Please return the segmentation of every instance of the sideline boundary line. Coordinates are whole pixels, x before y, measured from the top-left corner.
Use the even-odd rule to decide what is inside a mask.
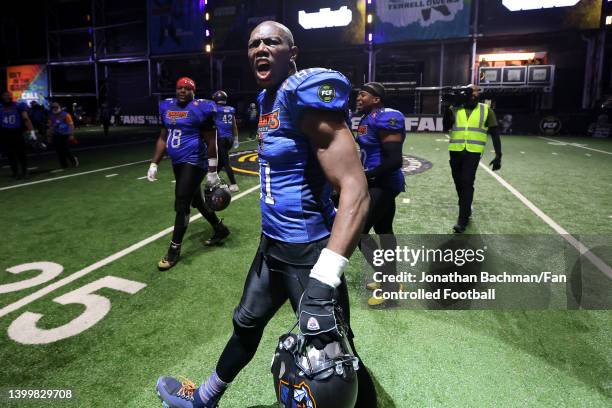
[[[534,204],[515,188],[500,176],[487,167],[484,163],[480,162],[479,166],[483,168],[504,187],[509,191],[536,215],[541,219],[560,235],[564,239],[578,251],[580,255],[584,255],[587,259],[603,273],[612,279],[612,268],[588,249],[583,243],[578,240]]]
[[[538,136],[538,138],[554,142],[559,143],[570,146],[589,150],[610,155],[612,155],[612,152],[596,149],[584,146],[581,146],[580,144],[562,141],[563,140],[558,140],[541,136]]]
[[[612,279],[612,268],[590,251],[591,250],[579,241],[540,209],[509,183],[504,179],[493,171],[483,162],[479,162],[479,166],[481,167],[504,187],[509,191],[536,215],[541,219],[578,251],[580,255],[584,255],[587,259],[603,273],[611,279]],[[451,138],[447,135],[444,135],[448,138]]]
[[[82,269],[29,295],[0,309],[0,318],[29,304],[64,286],[69,284],[92,272],[117,260],[159,239],[173,231],[173,225],[120,251],[113,254]],[[259,189],[260,185],[258,184],[232,197],[232,201],[236,201],[250,193]],[[189,218],[191,222],[203,217],[199,213]]]
[[[90,174],[123,167],[132,165],[137,164],[141,164],[145,162],[149,162],[150,158],[145,160],[123,164],[104,168],[77,173],[40,180],[13,185],[2,187],[0,187],[0,191],[8,190],[21,187],[59,180],[78,176]],[[242,154],[244,151],[231,152],[230,156],[234,156],[238,154]],[[242,144],[257,141],[255,140],[249,140],[240,143]]]
[[[2,187],[0,189],[2,191],[21,187],[49,182],[68,178],[100,172],[123,167],[124,167],[151,161],[148,158],[147,160],[143,160],[114,166],[93,170],[61,176],[40,180],[18,184],[10,186]]]

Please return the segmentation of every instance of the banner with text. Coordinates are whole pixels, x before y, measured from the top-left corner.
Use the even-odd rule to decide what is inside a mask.
[[[378,0],[376,4],[376,13],[374,23],[374,43],[382,43],[404,41],[440,39],[462,37],[469,36],[469,30],[472,0]]]
[[[46,100],[49,95],[47,71],[46,65],[22,65],[20,66],[10,66],[6,68],[7,78],[7,87],[12,96],[14,101],[20,101],[29,103],[34,100],[43,105],[47,104]]]

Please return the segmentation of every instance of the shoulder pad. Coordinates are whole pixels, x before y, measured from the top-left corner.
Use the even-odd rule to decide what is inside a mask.
[[[379,129],[394,130],[403,130],[405,127],[404,115],[400,112],[393,109],[386,108],[380,111],[379,111],[375,118],[376,127]]]
[[[297,80],[296,84],[290,83],[287,87],[289,91],[291,87],[296,86],[294,91],[296,98],[296,102],[299,107],[308,108],[330,110],[344,110],[348,108],[348,99],[350,94],[351,88],[350,84],[347,78],[339,72],[325,69],[316,68],[302,71],[290,78],[290,82]]]

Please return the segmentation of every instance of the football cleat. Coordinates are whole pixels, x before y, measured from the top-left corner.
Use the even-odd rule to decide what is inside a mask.
[[[156,386],[158,398],[162,401],[163,408],[193,408],[194,394],[197,390],[197,386],[191,380],[184,378],[180,381],[172,377],[161,376],[158,380]]]
[[[174,266],[178,263],[180,256],[180,246],[175,246],[171,244],[170,248],[169,248],[167,253],[158,263],[158,268],[160,271],[164,271],[168,270]]]
[[[239,188],[237,184],[231,184],[229,187],[230,192],[238,192],[239,190]]]
[[[369,307],[375,308],[379,308],[392,307],[397,305],[397,300],[386,300],[382,297],[369,296],[367,303]],[[400,283],[397,290],[401,292],[405,291],[403,283]],[[374,282],[367,285],[373,285],[377,284],[378,288],[372,289],[373,290],[380,289],[380,283]]]
[[[225,238],[227,238],[230,234],[230,230],[225,226],[221,220],[214,228],[214,233],[212,237],[205,242],[205,246],[211,246],[221,244]]]
[[[380,289],[381,285],[380,286],[380,282],[370,282],[366,284],[366,289],[374,291],[372,290]]]

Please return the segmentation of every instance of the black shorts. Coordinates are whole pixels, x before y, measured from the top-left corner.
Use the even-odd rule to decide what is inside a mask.
[[[327,245],[328,238],[305,244],[294,244],[277,241],[267,237],[262,234],[256,254],[247,276],[239,305],[235,308],[233,317],[234,323],[243,328],[263,328],[285,302],[289,300],[294,311],[298,309],[300,299],[309,279],[310,272],[321,252]],[[340,285],[337,289],[336,298],[342,310],[344,319],[349,325],[349,303],[347,285],[343,275]]]

